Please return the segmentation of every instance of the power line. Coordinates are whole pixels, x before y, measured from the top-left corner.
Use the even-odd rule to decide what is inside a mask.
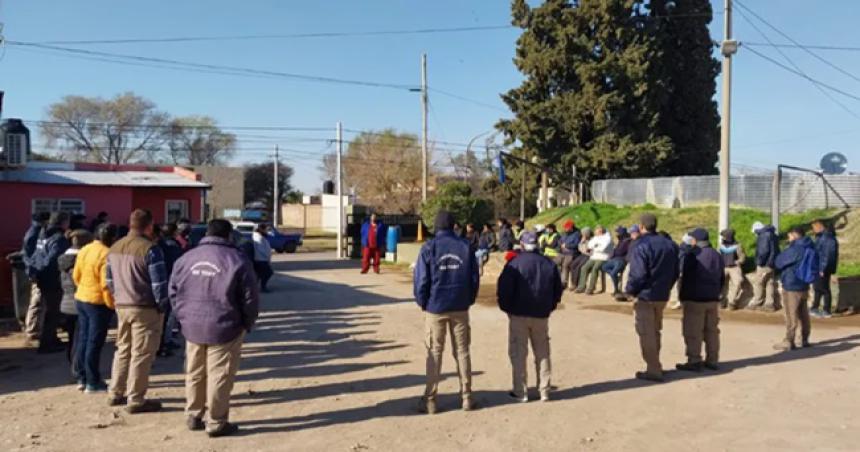
[[[314,132],[332,132],[334,128],[318,127],[294,126],[243,126],[221,125],[216,124],[214,128],[225,130],[265,131],[291,131]],[[124,124],[97,122],[87,122],[87,126],[120,126],[130,128],[171,128],[171,124]],[[63,121],[33,120],[22,120],[26,123],[41,125],[68,125],[68,123]],[[182,125],[186,128],[196,129],[200,128],[209,128],[213,126]]]
[[[766,43],[750,41],[743,41],[743,45],[749,45],[779,48],[793,48],[836,51],[845,51],[860,52],[860,47],[842,46],[821,45],[799,44],[773,43]]]
[[[503,108],[497,106],[473,99],[456,94],[441,90],[431,87],[428,88],[428,89],[438,94],[459,100],[483,107],[507,113],[509,113],[509,111]]]

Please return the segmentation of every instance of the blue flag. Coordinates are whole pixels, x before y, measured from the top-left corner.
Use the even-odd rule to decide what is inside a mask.
[[[506,178],[504,166],[502,157],[502,153],[500,152],[497,156],[497,163],[498,167],[499,179],[500,183],[504,184],[506,182]]]

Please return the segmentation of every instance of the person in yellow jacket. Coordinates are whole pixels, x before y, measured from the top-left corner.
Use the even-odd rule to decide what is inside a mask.
[[[561,237],[557,230],[555,224],[548,224],[544,232],[539,239],[539,246],[544,256],[548,258],[558,265],[560,264],[559,255],[560,257]]]
[[[79,251],[73,272],[73,279],[76,286],[75,298],[78,314],[76,362],[80,370],[79,375],[83,376],[82,385],[78,388],[87,393],[104,393],[108,388],[101,376],[99,370],[100,355],[105,342],[110,322],[114,312],[114,300],[108,287],[106,270],[108,253],[118,234],[117,225],[103,222],[96,231],[96,240],[85,246]]]

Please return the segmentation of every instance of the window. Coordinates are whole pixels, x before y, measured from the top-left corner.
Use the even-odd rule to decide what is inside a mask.
[[[166,208],[166,214],[165,218],[167,223],[177,223],[180,219],[189,217],[189,206],[187,200],[168,200],[165,202]]]
[[[32,200],[32,214],[36,214],[46,212],[62,211],[71,214],[85,214],[85,202],[80,199],[64,199],[42,198],[36,198]]]

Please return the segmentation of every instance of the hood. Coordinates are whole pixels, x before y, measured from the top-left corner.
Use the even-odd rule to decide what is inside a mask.
[[[235,247],[232,241],[218,237],[211,236],[207,236],[200,240],[199,245],[218,245],[231,247]]]
[[[758,232],[757,234],[762,235],[760,234],[767,233],[775,234],[775,227],[772,225],[767,225],[759,231]]]

